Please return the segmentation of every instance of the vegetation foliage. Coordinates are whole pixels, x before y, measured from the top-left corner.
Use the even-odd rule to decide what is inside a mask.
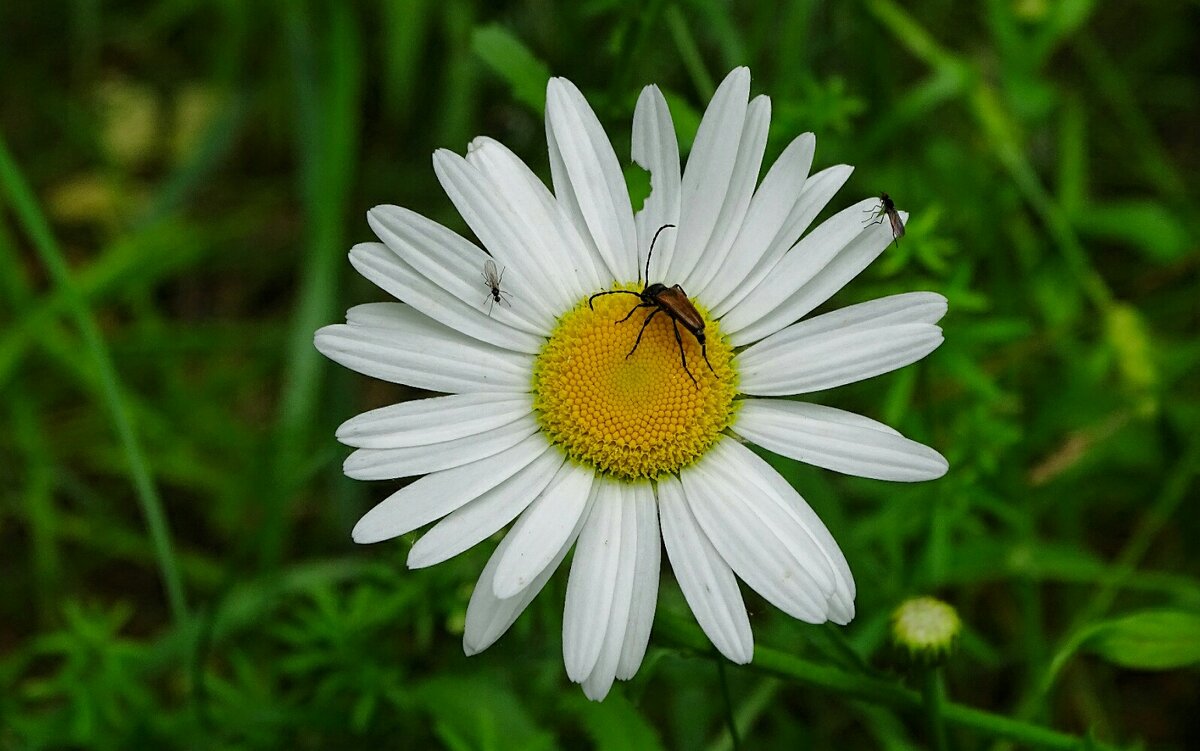
[[[1197,5],[1035,0],[726,3],[710,0],[268,2],[261,1],[0,3],[0,577],[0,748],[455,748],[731,748],[730,721],[745,748],[920,748],[941,744],[925,720],[939,715],[949,747],[1200,747],[1195,708],[1200,650],[1200,514],[1195,503],[1200,452],[1200,140]],[[586,92],[624,157],[639,87],[659,83],[687,147],[715,81],[741,63],[775,105],[767,163],[799,132],[818,133],[817,166],[858,165],[837,205],[886,190],[912,217],[906,237],[834,301],[837,305],[919,288],[947,295],[946,344],[920,364],[819,398],[885,421],[946,454],[952,469],[943,480],[910,486],[850,478],[770,457],[835,532],[859,581],[858,618],[846,629],[803,625],[750,598],[758,658],[748,667],[718,666],[668,575],[646,664],[602,704],[587,702],[562,671],[560,632],[565,576],[559,575],[498,646],[467,660],[459,644],[465,605],[489,545],[428,570],[404,570],[410,539],[361,548],[348,540],[353,521],[395,485],[345,480],[332,431],[346,417],[412,394],[333,367],[311,348],[312,331],[382,293],[351,273],[345,251],[370,237],[363,212],[380,202],[404,205],[467,232],[434,178],[429,153],[485,133],[504,142],[548,178],[541,112],[548,75],[568,76]],[[946,701],[935,707],[888,651],[887,618],[904,597],[934,593],[957,608],[965,627],[960,650],[943,669]]]

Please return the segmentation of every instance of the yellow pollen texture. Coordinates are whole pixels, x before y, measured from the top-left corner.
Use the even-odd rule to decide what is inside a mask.
[[[736,375],[731,366],[732,350],[714,322],[706,322],[707,355],[713,371],[705,364],[698,341],[681,323],[678,328],[689,370],[696,379],[695,385],[685,372],[670,318],[665,311],[655,314],[632,355],[628,355],[646,318],[655,308],[640,308],[622,323],[618,323],[641,301],[632,294],[616,294],[597,298],[590,310],[586,298],[564,315],[539,355],[534,371],[534,407],[544,432],[571,457],[619,479],[636,480],[677,472],[703,455],[733,418]],[[628,284],[614,289],[641,289]]]

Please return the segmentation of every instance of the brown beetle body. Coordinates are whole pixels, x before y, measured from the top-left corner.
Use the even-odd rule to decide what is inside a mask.
[[[705,321],[680,285],[676,284],[670,287],[662,283],[649,284],[640,292],[625,290],[615,290],[598,293],[589,297],[589,308],[596,297],[614,294],[628,294],[639,298],[640,302],[623,318],[615,324],[626,322],[638,309],[653,308],[644,320],[633,347],[625,358],[631,357],[639,345],[642,337],[651,320],[660,312],[664,313],[671,319],[684,370],[694,385],[698,385],[687,364],[679,328],[680,324],[693,335],[701,347],[703,357],[710,370],[715,373],[707,357],[705,333]],[[664,225],[654,234],[646,264],[646,275],[648,280],[649,263],[658,234],[667,228],[676,225]]]

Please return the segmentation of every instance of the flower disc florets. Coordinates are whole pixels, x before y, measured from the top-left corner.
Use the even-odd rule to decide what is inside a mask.
[[[561,319],[539,355],[534,370],[534,406],[544,432],[572,458],[615,477],[629,480],[651,478],[678,471],[702,456],[732,420],[737,381],[731,365],[733,350],[720,334],[716,321],[705,320],[708,368],[694,334],[679,326],[683,352],[695,384],[685,371],[670,316],[660,311],[650,322],[632,354],[639,330],[654,308],[643,308],[621,322],[639,301],[632,295],[610,295],[596,298],[591,306],[583,299]],[[640,288],[629,285],[616,288],[638,292]]]

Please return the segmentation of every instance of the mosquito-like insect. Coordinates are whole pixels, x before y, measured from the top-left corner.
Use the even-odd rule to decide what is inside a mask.
[[[905,235],[904,224],[892,200],[886,192],[880,194],[878,207],[868,210],[876,220],[873,224],[881,223],[885,218],[889,221],[894,240],[898,245],[898,240]]]
[[[489,317],[495,304],[500,303],[507,304],[511,309],[511,294],[501,289],[501,285],[505,269],[498,270],[495,262],[491,259],[487,259],[484,264],[482,275],[484,279],[484,283],[490,290],[484,302],[491,301],[488,308]]]
[[[676,284],[669,288],[663,283],[649,284],[649,267],[655,243],[662,231],[676,226],[668,223],[659,228],[652,239],[646,263],[646,285],[642,291],[616,290],[597,293],[589,297],[589,309],[597,297],[616,294],[628,294],[639,298],[640,302],[623,318],[615,323],[619,324],[629,320],[635,311],[644,308],[654,308],[644,319],[633,347],[627,355],[626,360],[634,354],[646,329],[656,314],[663,312],[671,319],[684,371],[698,389],[698,384],[688,367],[679,328],[680,324],[693,335],[701,347],[704,360],[710,371],[715,372],[707,358],[704,320],[680,285]],[[637,282],[641,283],[641,268]]]

